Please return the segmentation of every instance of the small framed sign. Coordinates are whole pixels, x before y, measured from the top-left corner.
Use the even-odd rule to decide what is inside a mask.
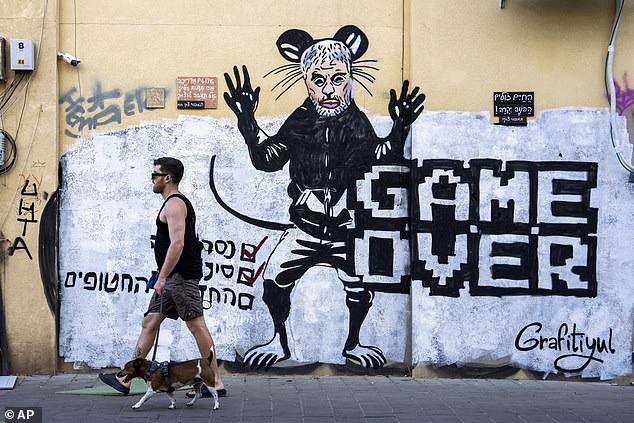
[[[177,107],[180,109],[216,109],[218,100],[217,95],[217,77],[177,77]],[[199,106],[202,102],[202,107]]]
[[[159,108],[165,108],[165,88],[159,88],[153,87],[151,88],[146,88],[146,108],[150,109]]]
[[[534,116],[534,92],[494,92],[493,101],[494,99],[494,116],[499,118],[498,124],[507,125],[523,126],[527,124],[527,116]]]

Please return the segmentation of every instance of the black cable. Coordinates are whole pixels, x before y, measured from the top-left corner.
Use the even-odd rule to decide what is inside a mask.
[[[0,102],[2,102],[7,92],[8,92],[12,85],[15,80],[16,79],[14,79],[0,94]]]
[[[5,164],[2,164],[2,167],[0,167],[0,174],[6,173],[15,163],[16,159],[16,155],[17,149],[15,140],[5,131],[0,129],[0,133],[4,134],[4,137],[7,142],[4,147],[5,149]],[[8,154],[9,149],[7,148],[10,144],[11,149],[10,154],[11,155],[10,160],[7,160]]]
[[[9,84],[6,88],[1,94],[0,92],[0,104],[3,104],[8,93],[13,89],[16,84],[18,80],[17,78],[14,78]]]
[[[23,80],[26,74],[27,73],[21,73],[20,77],[13,80],[11,84],[7,89],[7,91],[11,91],[9,92],[4,94],[2,101],[0,103],[0,112],[2,112],[4,108],[9,101],[15,93],[16,90]],[[8,98],[7,96],[8,93]]]
[[[16,78],[13,78],[11,82],[10,82],[8,87],[4,89],[0,95],[0,96],[4,96],[5,94],[16,81]]]
[[[0,104],[0,109],[5,106],[11,97],[15,92],[19,85],[22,81],[24,77],[24,74],[21,74],[19,78],[18,77],[14,78],[3,94],[3,98],[1,103]]]
[[[4,163],[0,163],[0,175],[7,173],[14,166],[17,156],[17,147],[15,139],[7,132],[3,129],[0,129],[0,133],[3,134],[6,141],[4,146],[5,152],[5,158]],[[26,72],[21,72],[20,76],[15,78],[7,88],[0,98],[0,117],[7,111],[3,109],[13,96],[20,85],[26,76]],[[16,132],[16,139],[17,137],[17,131],[19,131],[21,124],[26,103],[26,93],[25,95],[23,106],[19,117],[18,128]],[[27,86],[27,93],[28,91],[28,84]]]
[[[0,375],[7,376],[9,375],[9,366],[8,345],[7,345],[5,313],[2,295],[1,288],[2,288],[0,284]]]

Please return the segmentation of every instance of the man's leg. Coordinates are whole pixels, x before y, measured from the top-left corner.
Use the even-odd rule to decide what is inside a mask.
[[[134,350],[132,355],[132,359],[140,357],[146,357],[154,343],[156,338],[156,334],[161,323],[162,323],[166,316],[159,313],[148,313],[144,318],[142,322],[142,329]]]
[[[159,313],[149,313],[142,319],[142,328],[131,358],[132,360],[141,357],[145,358],[148,354],[154,343],[156,338],[156,334],[160,325],[165,318],[165,316]],[[129,387],[131,383],[131,381],[124,383],[122,378],[117,378],[122,385]]]
[[[208,357],[210,351],[213,347],[214,355],[211,366],[215,376],[215,386],[216,390],[224,389],[224,386],[219,374],[218,369],[215,346],[211,335],[205,322],[203,314],[193,319],[186,321],[186,324],[195,339],[202,358],[205,361]]]

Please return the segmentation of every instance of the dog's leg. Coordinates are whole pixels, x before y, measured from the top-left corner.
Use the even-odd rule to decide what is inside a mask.
[[[185,404],[188,406],[193,406],[195,402],[196,402],[198,398],[202,397],[201,389],[203,384],[202,380],[198,378],[193,384],[192,387],[195,395],[194,396],[192,400]]]
[[[219,408],[219,404],[218,395],[216,390],[214,387],[210,387],[208,386],[209,391],[212,393],[213,399],[214,401],[213,410],[215,410]]]
[[[174,409],[175,407],[176,399],[174,393],[175,392],[168,392],[166,393],[170,399],[171,402],[169,407],[167,408],[171,409]]]
[[[202,392],[201,394],[200,389],[197,389],[195,393],[195,395],[192,399],[192,400],[185,404],[189,407],[193,406],[198,399],[198,398],[202,397]]]
[[[151,382],[148,382],[148,389],[144,395],[136,404],[132,406],[133,409],[137,409],[141,407],[142,404],[154,394],[154,392],[151,386]]]

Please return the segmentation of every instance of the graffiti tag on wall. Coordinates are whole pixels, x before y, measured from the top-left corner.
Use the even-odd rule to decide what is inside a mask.
[[[515,342],[515,349],[524,352],[535,350],[551,350],[563,353],[554,360],[554,369],[565,372],[581,372],[593,362],[602,364],[604,360],[596,355],[604,353],[615,354],[616,350],[613,346],[613,329],[610,328],[607,337],[590,336],[579,328],[576,323],[562,323],[555,334],[551,336],[542,332],[544,325],[539,322],[534,322],[525,326],[518,332]]]
[[[72,129],[64,129],[64,135],[73,138],[78,138],[84,129],[93,130],[109,124],[120,124],[123,116],[131,116],[153,109],[148,109],[145,104],[145,88],[143,87],[123,93],[121,89],[104,90],[100,81],[96,82],[89,97],[80,96],[75,86],[60,96],[59,104],[66,105],[64,109],[66,124]]]
[[[617,112],[621,115],[625,116],[626,112],[630,107],[634,106],[634,89],[629,86],[628,77],[627,71],[623,76],[623,87],[620,86],[618,82],[615,81],[616,104]],[[634,113],[634,109],[630,112]]]
[[[255,282],[260,276],[266,263],[263,262],[256,268],[248,263],[256,263],[258,252],[266,241],[266,236],[256,244],[242,242],[240,250],[236,250],[236,242],[229,240],[200,240],[208,257],[215,255],[218,261],[203,261],[206,272],[199,286],[204,309],[210,309],[214,303],[229,305],[243,311],[251,310],[255,298],[250,292],[240,292],[236,289],[225,287],[219,289],[206,283],[214,278],[228,280],[252,288]],[[89,291],[111,293],[126,292],[132,294],[149,293],[150,289],[146,287],[147,276],[134,276],[127,273],[123,273],[68,271],[64,277],[64,288],[79,288]],[[239,265],[237,273],[235,264],[225,262],[238,257],[243,265]],[[156,236],[151,235],[152,242]]]
[[[30,225],[38,223],[35,206],[41,202],[38,196],[38,186],[41,185],[41,176],[39,179],[32,175],[25,177],[21,174],[25,181],[20,192],[20,201],[18,207],[18,218],[16,219],[22,226],[22,230],[21,235],[15,238],[8,251],[9,256],[13,256],[16,251],[23,250],[32,261],[32,255],[24,238],[27,234],[27,229],[31,227]]]

